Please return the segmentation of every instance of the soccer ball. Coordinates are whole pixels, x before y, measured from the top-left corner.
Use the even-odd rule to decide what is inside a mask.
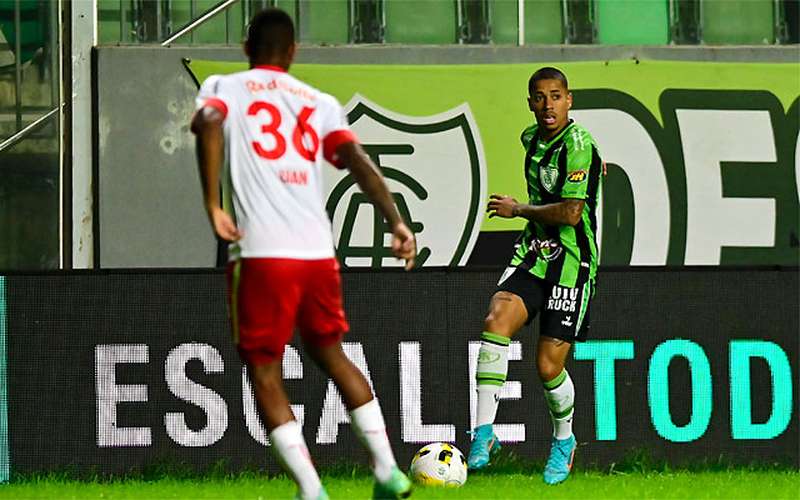
[[[461,487],[467,480],[467,463],[463,454],[454,446],[447,443],[438,442],[429,444],[420,449],[413,457],[410,468],[410,475],[418,484],[454,487]]]

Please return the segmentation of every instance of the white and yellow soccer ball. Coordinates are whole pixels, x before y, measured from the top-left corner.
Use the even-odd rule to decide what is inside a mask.
[[[410,468],[410,475],[415,482],[424,485],[459,487],[467,481],[467,462],[463,454],[454,446],[447,443],[438,442],[429,444],[420,449],[413,457]]]

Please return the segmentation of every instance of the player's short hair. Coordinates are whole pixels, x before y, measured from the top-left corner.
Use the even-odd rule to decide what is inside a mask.
[[[532,95],[534,91],[535,85],[538,81],[545,80],[557,80],[561,82],[565,89],[569,89],[567,77],[561,70],[553,67],[543,67],[539,69],[530,77],[528,85],[529,95]]]
[[[268,8],[256,14],[249,23],[248,30],[247,42],[251,59],[260,56],[265,56],[286,53],[295,40],[294,24],[290,16],[282,10],[275,8]]]

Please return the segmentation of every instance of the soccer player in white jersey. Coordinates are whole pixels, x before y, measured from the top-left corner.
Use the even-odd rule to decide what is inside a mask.
[[[392,230],[393,255],[406,261],[406,269],[412,268],[417,249],[414,236],[400,216],[379,170],[364,152],[348,125],[338,101],[286,73],[296,53],[292,18],[279,9],[269,9],[256,14],[249,27],[245,48],[251,70],[225,76],[211,76],[201,85],[191,129],[197,135],[197,152],[206,209],[215,235],[230,242],[231,261],[228,268],[232,328],[239,353],[246,364],[261,416],[278,459],[298,484],[300,499],[327,498],[306,446],[301,428],[292,413],[282,379],[282,356],[296,326],[301,334],[305,350],[336,384],[349,411],[354,431],[368,450],[376,480],[374,492],[375,498],[404,498],[411,494],[411,483],[398,468],[385,429],[383,414],[362,372],[343,354],[341,339],[348,328],[342,307],[339,267],[335,257],[330,224],[322,201],[321,168],[326,168],[323,158],[339,168],[347,168],[384,216]],[[223,187],[222,206],[219,194],[220,180]]]

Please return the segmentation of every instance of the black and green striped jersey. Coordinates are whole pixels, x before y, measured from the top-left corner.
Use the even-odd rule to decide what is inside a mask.
[[[559,202],[565,199],[577,199],[586,200],[580,222],[574,227],[568,225],[552,226],[530,220],[518,240],[518,246],[511,262],[512,266],[525,269],[534,275],[549,282],[567,287],[578,287],[594,279],[597,268],[598,253],[596,240],[597,226],[596,216],[602,177],[602,163],[596,143],[587,130],[570,120],[566,128],[548,142],[538,138],[538,125],[531,126],[522,131],[521,140],[526,151],[525,162],[525,174],[529,199],[528,203],[532,205],[542,205]]]

